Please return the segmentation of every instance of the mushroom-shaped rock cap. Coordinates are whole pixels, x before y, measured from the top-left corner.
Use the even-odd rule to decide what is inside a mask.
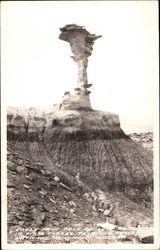
[[[75,30],[73,31],[77,30],[75,31],[80,30],[85,30],[83,31],[87,32],[84,28],[84,26],[80,26],[75,24],[68,24],[70,25],[66,25],[63,27],[59,29],[63,32],[68,31],[72,31]]]
[[[68,41],[68,36],[73,32],[80,32],[86,34],[86,41],[89,42],[93,42],[97,39],[103,36],[99,35],[101,36],[96,36],[95,34],[91,34],[83,27],[85,26],[80,26],[76,24],[69,24],[61,28],[60,29],[61,33],[59,37],[59,39],[66,41]]]

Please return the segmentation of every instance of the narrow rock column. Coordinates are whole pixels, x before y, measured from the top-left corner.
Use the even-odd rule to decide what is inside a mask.
[[[93,34],[90,34],[83,26],[79,26],[75,24],[70,24],[72,25],[67,25],[62,28],[60,28],[61,32],[59,38],[62,40],[69,42],[71,47],[71,50],[74,56],[71,56],[76,63],[77,63],[78,69],[78,80],[77,85],[78,85],[76,89],[78,92],[78,96],[89,96],[90,93],[91,92],[87,90],[93,84],[88,84],[87,74],[88,58],[92,53],[93,48],[92,48],[94,43],[96,39],[100,38],[102,36],[97,36]],[[89,97],[88,97],[88,101],[89,99]]]
[[[71,48],[72,53],[74,54],[73,59],[77,64],[78,68],[78,87],[81,88],[82,91],[84,87],[87,83],[88,85],[87,73],[88,61],[87,56],[85,53],[85,42],[86,34],[80,30],[80,32],[75,32],[72,34],[68,34],[70,35],[69,40]],[[83,91],[82,92],[83,94]]]

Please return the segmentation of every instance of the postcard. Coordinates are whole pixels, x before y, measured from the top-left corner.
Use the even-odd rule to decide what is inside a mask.
[[[2,107],[1,111],[2,117],[2,152],[2,250],[19,249],[159,249],[159,159],[158,98],[158,1],[1,1],[2,23]]]

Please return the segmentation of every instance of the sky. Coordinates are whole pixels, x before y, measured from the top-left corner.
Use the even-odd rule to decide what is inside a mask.
[[[90,96],[92,107],[96,109],[119,114],[121,125],[125,132],[144,132],[153,130],[153,123],[155,104],[157,100],[158,86],[158,1],[49,1],[5,1],[1,3],[2,7],[1,25],[2,29],[2,86],[3,94],[7,106],[22,107],[28,106],[31,107],[47,107],[60,102],[65,91],[72,92],[77,85],[78,72],[76,63],[69,57],[72,55],[69,44],[59,39],[60,32],[59,28],[69,24],[75,23],[84,26],[91,33],[103,36],[96,41],[93,47],[93,52],[88,63],[88,82],[93,84]]]

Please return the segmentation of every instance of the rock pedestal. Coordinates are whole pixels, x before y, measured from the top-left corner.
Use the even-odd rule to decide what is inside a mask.
[[[77,63],[78,69],[78,80],[77,84],[78,86],[75,90],[74,94],[70,94],[69,92],[66,92],[63,98],[62,105],[62,109],[91,109],[91,105],[89,95],[91,92],[87,89],[92,86],[92,84],[88,84],[87,71],[88,62],[88,58],[92,53],[94,41],[102,36],[96,36],[95,34],[91,34],[82,26],[80,26],[73,24],[70,25],[67,25],[62,28],[60,28],[61,32],[59,38],[62,40],[69,42],[71,47],[71,50],[74,56],[71,56],[76,63]]]
[[[83,95],[77,93],[73,94],[67,93],[69,94],[65,94],[63,97],[61,108],[63,110],[92,110],[89,96]]]

